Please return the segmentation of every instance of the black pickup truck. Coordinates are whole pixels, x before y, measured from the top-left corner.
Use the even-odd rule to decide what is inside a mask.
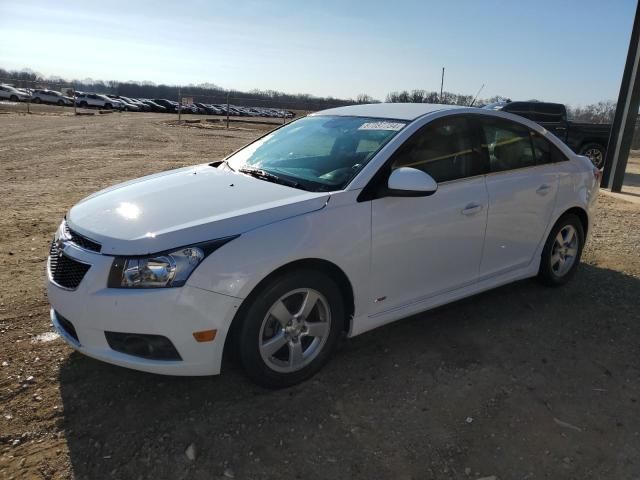
[[[589,157],[597,168],[602,168],[604,161],[611,125],[606,124],[579,123],[568,120],[566,108],[564,104],[531,101],[496,102],[485,106],[484,109],[499,110],[519,115],[534,121],[538,123],[554,134],[572,149],[576,153]]]

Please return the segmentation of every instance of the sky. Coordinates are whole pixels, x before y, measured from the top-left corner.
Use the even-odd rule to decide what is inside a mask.
[[[351,98],[363,92],[381,100],[391,91],[419,89],[439,91],[442,66],[445,70],[444,89],[456,93],[475,94],[484,83],[480,98],[502,95],[515,99],[535,99],[581,105],[617,98],[635,11],[636,0],[393,0],[275,0],[267,1],[239,0],[228,1],[208,0],[155,1],[137,0],[0,0],[0,67],[10,70],[28,68],[45,75],[55,75],[68,79],[130,80],[183,85],[209,83],[236,90],[271,89],[285,92]]]

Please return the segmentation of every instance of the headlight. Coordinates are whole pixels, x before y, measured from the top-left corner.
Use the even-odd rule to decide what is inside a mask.
[[[202,244],[181,248],[170,252],[140,257],[116,257],[112,265],[108,281],[108,288],[155,288],[180,287],[184,285],[191,274],[200,263],[211,253],[237,236],[233,236]]]

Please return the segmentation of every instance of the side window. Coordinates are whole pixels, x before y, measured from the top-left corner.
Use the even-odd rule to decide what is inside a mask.
[[[473,150],[474,142],[473,133],[466,117],[448,117],[430,123],[417,132],[402,145],[394,155],[391,166],[392,169],[403,167],[412,167],[422,170],[432,176],[436,182],[444,182],[479,175],[486,173],[482,157],[477,150]]]
[[[563,118],[564,111],[562,105],[557,104],[541,103],[535,103],[534,106],[534,113],[533,120],[537,122],[543,123],[548,122],[561,122]]]
[[[531,137],[537,166],[538,165],[559,162],[568,160],[562,152],[549,141],[535,131],[531,131]]]
[[[531,107],[531,103],[521,102],[511,102],[506,105],[502,110],[506,112],[522,116],[526,118],[531,118],[532,116]]]
[[[537,165],[532,148],[532,144],[528,129],[515,123],[501,119],[490,119],[486,118],[481,120],[482,130],[485,138],[485,142],[482,146],[488,153],[490,173],[528,167]]]

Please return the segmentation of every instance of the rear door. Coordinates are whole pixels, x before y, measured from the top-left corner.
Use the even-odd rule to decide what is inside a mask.
[[[489,201],[489,210],[483,255],[480,270],[480,280],[527,266],[532,260],[537,248],[545,233],[555,205],[558,188],[558,173],[551,156],[544,154],[541,141],[548,142],[523,125],[501,118],[482,117],[477,120],[484,138],[483,151],[488,158],[490,172],[486,178]]]

